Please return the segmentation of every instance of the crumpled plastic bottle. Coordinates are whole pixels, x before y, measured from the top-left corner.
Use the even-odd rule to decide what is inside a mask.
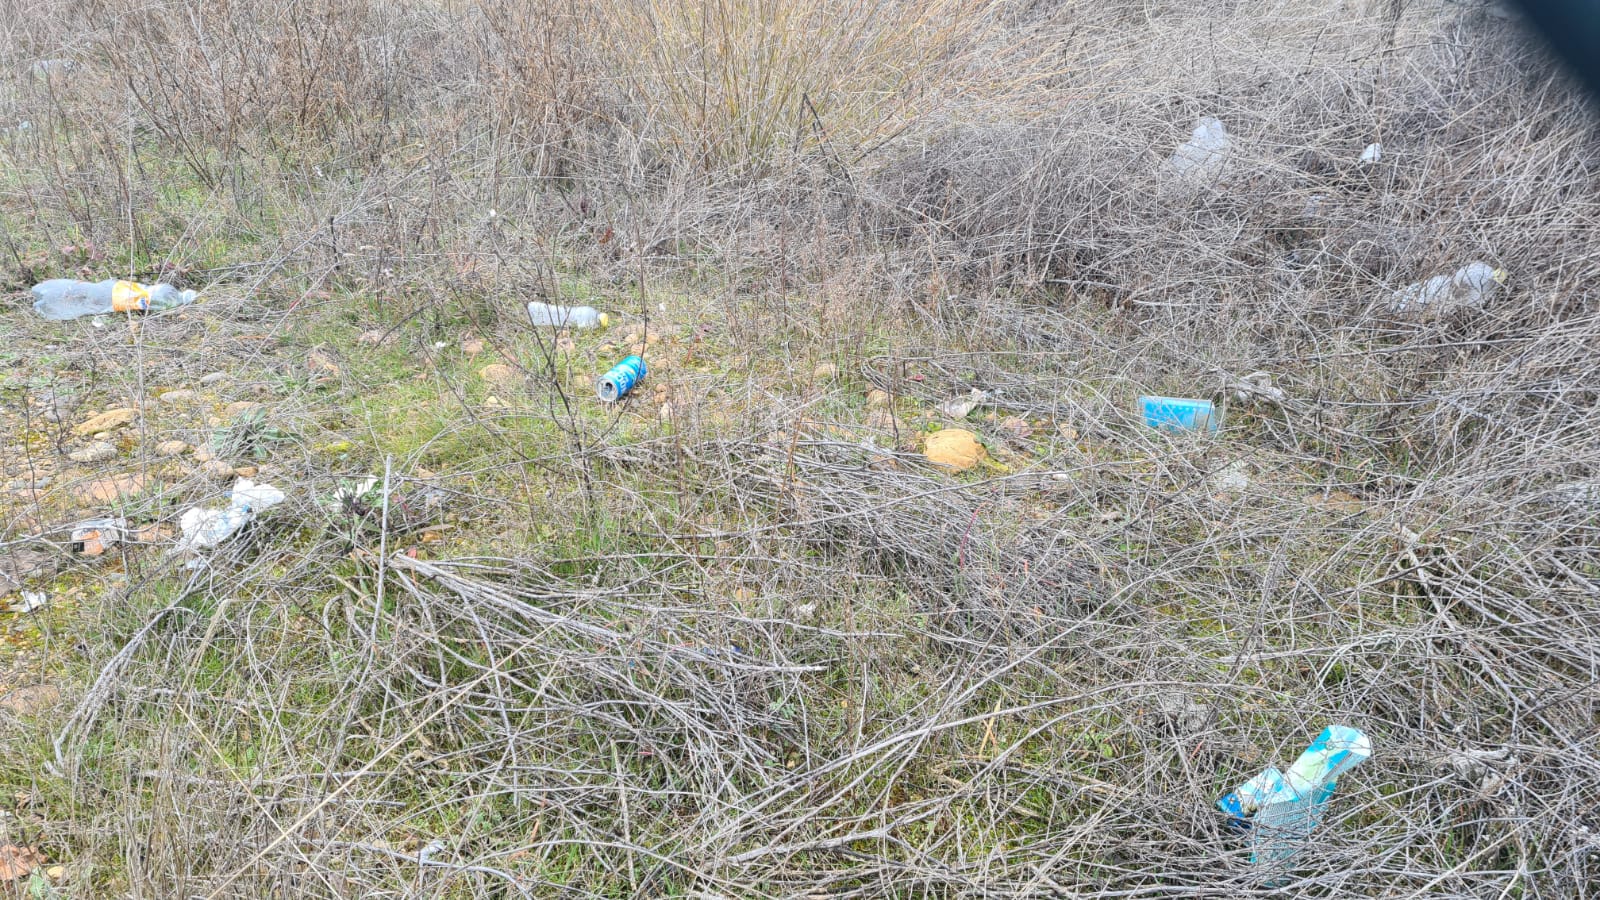
[[[1412,284],[1394,293],[1391,298],[1390,310],[1398,314],[1416,314],[1431,309],[1444,311],[1467,308],[1481,308],[1500,286],[1504,285],[1508,277],[1507,271],[1480,261],[1474,261],[1451,274],[1435,276],[1424,281]]]
[[[206,509],[195,507],[186,510],[180,518],[181,538],[177,546],[178,550],[198,550],[216,547],[239,531],[260,513],[284,501],[286,495],[280,490],[267,484],[258,484],[246,478],[239,478],[229,494],[229,505],[222,509]]]
[[[118,312],[161,310],[193,303],[199,295],[193,290],[180,290],[168,284],[160,283],[150,286],[127,280],[109,279],[98,282],[89,282],[72,279],[49,279],[31,288],[35,311],[44,318],[52,320],[68,320],[90,315],[102,315]]]
[[[605,327],[609,325],[609,317],[590,306],[567,306],[548,304],[538,301],[534,301],[526,304],[530,319],[535,326],[545,326],[587,328],[598,326]]]

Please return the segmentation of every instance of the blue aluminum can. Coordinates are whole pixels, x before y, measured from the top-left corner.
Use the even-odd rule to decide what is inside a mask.
[[[1139,400],[1139,409],[1146,425],[1169,432],[1192,431],[1216,432],[1220,424],[1220,417],[1217,413],[1212,402],[1207,400],[1156,396],[1141,396]]]
[[[643,359],[637,355],[630,355],[618,363],[602,376],[597,383],[597,392],[601,400],[607,402],[615,402],[627,394],[647,373],[647,368]]]

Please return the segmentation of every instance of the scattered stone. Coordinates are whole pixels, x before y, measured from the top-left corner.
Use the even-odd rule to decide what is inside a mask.
[[[307,353],[306,360],[308,368],[314,373],[329,377],[336,377],[340,375],[340,368],[329,355],[321,351],[313,350]]]
[[[255,412],[264,409],[264,404],[253,401],[237,401],[226,405],[225,410],[226,414],[232,418],[238,418]]]
[[[838,366],[832,363],[824,363],[817,365],[813,372],[813,377],[816,381],[823,382],[830,381],[838,377],[839,371]]]
[[[88,464],[109,461],[117,456],[117,449],[108,442],[101,441],[93,443],[86,447],[68,454],[69,459],[75,462]]]
[[[178,405],[192,402],[198,397],[197,392],[190,390],[171,390],[160,394],[158,398],[161,403],[169,405]]]
[[[89,435],[129,425],[137,419],[138,414],[136,410],[131,408],[118,408],[105,411],[74,428],[74,432],[79,435]]]
[[[1248,468],[1243,461],[1235,461],[1210,476],[1210,486],[1214,492],[1225,493],[1240,493],[1248,489],[1250,485],[1250,479],[1248,473]]]
[[[866,396],[866,400],[868,408],[887,408],[890,404],[890,397],[888,393],[880,389],[871,389]]]
[[[78,504],[89,506],[107,504],[135,495],[143,491],[150,485],[150,481],[144,475],[136,473],[125,473],[116,475],[94,477],[74,488],[73,495]]]
[[[480,339],[470,339],[463,342],[462,348],[465,353],[470,356],[475,356],[480,354],[485,351],[486,347],[485,342]]]
[[[239,477],[253,478],[258,474],[259,470],[257,466],[250,465],[234,467],[233,474]]]
[[[159,455],[169,457],[181,455],[189,450],[189,446],[185,441],[179,440],[171,440],[162,442],[157,446],[156,450]]]
[[[203,386],[210,386],[228,380],[230,377],[228,373],[219,371],[210,373],[200,378],[198,383]]]
[[[987,453],[971,431],[963,429],[944,429],[927,436],[923,453],[930,462],[957,471],[964,471],[974,467],[987,458]]]
[[[66,876],[66,868],[61,865],[55,865],[46,869],[46,875],[52,880],[60,880]]]
[[[20,716],[29,716],[36,715],[55,705],[61,699],[61,692],[56,686],[49,684],[37,684],[14,689],[0,696],[0,708]]]
[[[1016,416],[1009,416],[1004,418],[999,422],[999,426],[1005,433],[1006,438],[1013,443],[1019,445],[1025,444],[1033,433],[1033,427],[1023,418]]]
[[[213,460],[215,455],[207,444],[203,444],[196,447],[193,452],[193,459],[198,463],[204,463]]]
[[[201,466],[201,471],[207,476],[219,479],[231,478],[234,474],[234,467],[228,462],[218,459],[210,459]]]
[[[494,363],[481,368],[479,373],[483,380],[493,385],[508,389],[517,386],[521,380],[515,369],[508,365],[501,363]]]

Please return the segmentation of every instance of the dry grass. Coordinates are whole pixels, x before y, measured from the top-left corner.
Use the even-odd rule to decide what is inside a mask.
[[[1362,11],[1327,6],[932,2],[319,3],[104,3],[16,10],[4,62],[18,74],[0,104],[0,223],[12,286],[55,275],[161,274],[205,290],[200,308],[131,322],[43,324],[20,302],[0,318],[1,574],[52,593],[47,611],[7,618],[4,681],[59,690],[4,704],[2,840],[38,846],[66,871],[15,883],[35,896],[1334,897],[1584,897],[1595,892],[1596,766],[1596,430],[1596,137],[1591,108],[1502,20],[1462,5]],[[292,497],[202,566],[186,569],[159,536],[99,560],[68,557],[59,525],[101,507],[72,499],[74,485],[128,471],[161,481],[119,507],[134,523],[163,526],[226,487],[192,461],[154,452],[169,438],[213,442]],[[1327,823],[1282,887],[1268,887],[1210,804],[1263,765],[1286,762],[1331,721],[1366,729],[1378,754],[1342,784]],[[1510,269],[1511,285],[1482,312],[1402,320],[1387,309],[1393,289],[1478,258]],[[969,417],[995,464],[960,476],[928,466],[917,447],[944,402],[977,388],[986,398]],[[1130,412],[1141,392],[1226,400],[1228,424],[1215,440],[1146,431]],[[1163,164],[1202,115],[1223,119],[1237,146],[1214,179],[1180,181]],[[597,303],[623,319],[608,333],[536,334],[517,311],[533,295]],[[73,464],[73,423],[125,403],[141,411],[109,462]],[[653,369],[633,401],[601,409],[589,379],[623,352],[633,331]],[[47,58],[76,59],[70,73],[28,74]],[[1265,372],[1281,398],[1240,389]],[[1382,163],[1356,163],[1380,139]]]

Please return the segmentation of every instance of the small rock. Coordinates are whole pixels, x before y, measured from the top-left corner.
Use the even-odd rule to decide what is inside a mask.
[[[70,460],[80,463],[96,463],[106,461],[117,457],[117,450],[112,444],[105,442],[96,442],[84,448],[67,454]]]
[[[171,440],[162,442],[157,446],[156,450],[159,455],[169,457],[181,455],[189,449],[189,445],[185,442],[181,440]]]
[[[1212,475],[1209,480],[1211,488],[1214,492],[1225,493],[1241,493],[1250,487],[1250,480],[1247,466],[1241,461],[1235,461]]]
[[[200,378],[198,383],[203,386],[210,386],[227,380],[231,377],[227,373],[218,371],[210,373]]]
[[[228,462],[218,459],[210,459],[201,466],[201,471],[206,475],[214,478],[223,479],[234,476],[234,467]]]
[[[113,428],[124,427],[134,422],[138,415],[137,410],[130,408],[118,408],[105,411],[74,428],[76,434],[87,435],[108,431]]]
[[[158,398],[162,404],[177,405],[192,402],[197,398],[197,393],[192,390],[172,390],[160,394]]]
[[[53,880],[60,880],[65,877],[66,873],[65,867],[61,865],[56,865],[45,869],[47,877]]]
[[[375,329],[362,332],[356,339],[358,343],[376,346],[383,344],[387,338],[387,332],[383,330]]]
[[[329,355],[321,351],[313,350],[307,353],[306,358],[307,366],[312,372],[323,376],[336,377],[340,375],[340,368]]]
[[[233,474],[238,477],[253,478],[258,474],[259,470],[257,466],[248,465],[233,468]]]
[[[499,408],[505,405],[499,398],[493,395],[489,395],[484,402],[484,406],[490,408]]]
[[[73,489],[74,498],[81,504],[90,506],[111,503],[139,493],[149,485],[149,481],[144,475],[135,473],[126,473],[115,475],[92,478]]]
[[[61,698],[61,691],[52,684],[39,684],[14,689],[0,696],[0,708],[20,716],[31,716],[42,712],[55,705]]]
[[[888,393],[880,389],[871,389],[866,396],[866,400],[868,408],[887,408],[890,404],[890,397]]]
[[[236,418],[264,409],[264,404],[253,401],[237,401],[227,405],[224,410],[229,417]]]
[[[817,381],[830,381],[834,379],[838,376],[839,372],[838,366],[832,363],[824,363],[817,365],[813,372],[813,378]]]
[[[963,429],[944,429],[928,436],[925,443],[924,454],[930,462],[958,471],[964,471],[975,467],[987,457],[987,453],[971,431]]]
[[[482,378],[490,384],[506,388],[515,387],[520,381],[518,374],[511,366],[501,363],[494,363],[481,368],[479,373]]]
[[[1017,416],[1008,416],[1000,421],[999,426],[1005,433],[1008,440],[1020,445],[1025,443],[1033,434],[1033,427],[1024,419]]]
[[[485,342],[480,339],[470,339],[463,342],[462,348],[465,353],[470,356],[475,356],[482,353],[486,349]]]

